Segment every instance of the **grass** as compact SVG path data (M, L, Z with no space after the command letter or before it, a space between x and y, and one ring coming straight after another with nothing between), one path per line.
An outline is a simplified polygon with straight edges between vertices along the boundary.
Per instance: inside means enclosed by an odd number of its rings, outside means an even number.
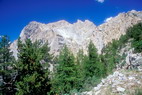
M131 92L127 92L128 94L129 95L142 95L142 88L137 87L135 90L131 90Z
M134 95L142 95L142 89L137 89L136 88L135 93Z

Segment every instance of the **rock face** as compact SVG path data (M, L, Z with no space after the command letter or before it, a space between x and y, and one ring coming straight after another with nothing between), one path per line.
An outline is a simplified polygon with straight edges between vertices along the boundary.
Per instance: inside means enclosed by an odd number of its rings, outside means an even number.
M28 38L30 38L32 41L33 42L37 40L41 40L41 42L45 43L48 39L49 45L51 48L51 53L57 55L64 44L65 44L70 48L73 53L76 53L79 49L83 49L86 54L87 52L87 47L90 40L92 40L98 50L98 54L99 52L100 54L102 49L107 43L112 41L112 39L119 39L119 38L121 35L126 33L126 29L131 26L137 23L142 21L142 12L140 11L136 11L132 10L132 11L125 13L121 13L117 16L112 18L112 19L105 23L99 26L94 25L93 23L87 20L83 21L78 20L76 23L71 24L63 20L53 23L45 24L33 21L31 22L26 26L25 26L20 35L22 41L23 41ZM10 49L14 52L14 56L17 56L17 45L16 47L17 41L14 41L11 45Z

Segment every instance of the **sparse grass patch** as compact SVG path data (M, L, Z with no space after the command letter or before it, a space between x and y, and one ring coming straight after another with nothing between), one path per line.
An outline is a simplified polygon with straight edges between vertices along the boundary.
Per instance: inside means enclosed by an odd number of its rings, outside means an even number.
M83 88L79 91L83 92L84 91L88 91L92 89L92 88L96 86L101 82L102 78L99 78L94 76L91 78L86 79L85 84L84 82Z
M142 95L142 88L138 88L140 87L137 88L132 90L128 92L128 95Z

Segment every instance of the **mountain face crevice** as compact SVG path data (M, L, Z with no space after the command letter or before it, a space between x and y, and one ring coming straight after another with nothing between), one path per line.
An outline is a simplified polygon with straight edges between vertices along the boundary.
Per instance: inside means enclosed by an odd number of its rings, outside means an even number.
M119 39L122 34L123 36L126 32L127 28L142 21L142 11L137 11L133 10L126 13L121 13L117 15L119 16L114 17L108 21L101 25L97 26L92 22L88 20L83 21L79 20L75 23L72 24L64 20L59 21L54 23L45 24L34 21L30 22L27 26L25 26L21 32L20 37L23 42L28 38L33 42L37 41L35 40L41 40L44 44L47 40L51 49L51 53L55 54L53 55L58 55L59 52L63 45L66 44L74 54L80 49L83 49L84 52L87 53L87 47L91 39L95 45L98 50L98 53L101 53L102 48L114 39ZM17 56L17 40L15 40L11 45L10 47L13 52L15 57Z

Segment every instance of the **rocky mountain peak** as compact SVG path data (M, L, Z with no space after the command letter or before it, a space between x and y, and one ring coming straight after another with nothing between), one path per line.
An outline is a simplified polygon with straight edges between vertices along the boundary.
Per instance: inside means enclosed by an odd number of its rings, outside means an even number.
M43 24L41 23L36 21L33 21L29 22L29 25L34 25L35 23L35 25L39 24Z
M128 14L131 15L136 16L142 19L142 11L141 11L131 10L133 11L129 11Z
M30 35L31 35L37 32L37 28L38 30L42 24L43 25L44 24L34 21L30 22L27 26L25 26L21 32L20 36L21 40L24 40L30 37Z
M100 25L99 27L98 25L99 30L101 30L103 34L104 40L104 44L106 45L107 43L112 41L112 39L119 39L120 36L125 34L128 27L132 27L131 26L140 22L142 22L142 20L141 16L138 15L142 15L142 12L138 12L133 10L131 11L130 11L126 13L121 13L117 15L119 16L114 17L109 21L105 23Z
M61 20L59 21L47 24L48 25L52 25L55 26L53 25L58 26L65 26L70 24L70 23L64 20Z
M49 45L51 48L51 53L53 53L56 55L57 55L64 44L65 44L70 48L73 53L76 53L79 49L83 49L86 54L87 50L87 47L90 40L92 40L98 50L98 53L101 53L102 48L114 39L119 39L120 36L126 33L127 28L142 21L142 11L137 11L133 10L126 13L121 13L117 15L119 16L113 17L108 21L98 26L97 26L92 22L88 20L83 21L79 20L77 20L77 22L72 24L64 20L59 21L57 22L46 24L41 23L34 21L30 22L27 26L24 27L20 35L22 41L23 41L28 38L30 38L32 41L33 42L37 40L42 40L42 42L46 42L48 39ZM12 51L16 52L16 48L13 48L16 43L15 41L11 46Z
M88 20L83 21L79 20L78 19L76 23L73 24L76 25L85 25L92 26L96 26L94 23Z

